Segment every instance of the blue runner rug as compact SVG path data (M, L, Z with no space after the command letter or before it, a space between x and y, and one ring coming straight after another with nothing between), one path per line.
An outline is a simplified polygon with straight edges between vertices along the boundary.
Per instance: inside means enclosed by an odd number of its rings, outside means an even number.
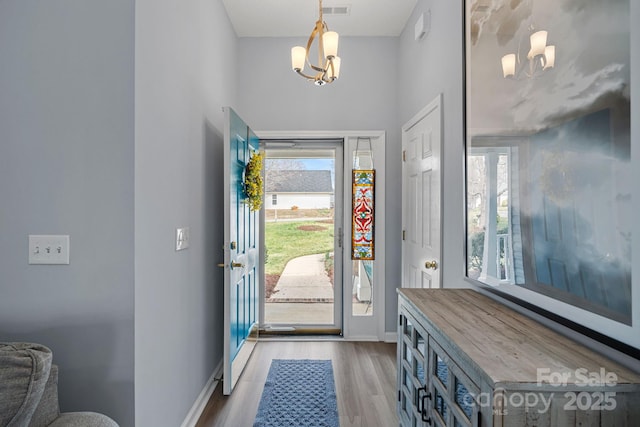
M255 421L253 427L339 427L337 404L332 365L330 360L291 360L273 359L264 388Z

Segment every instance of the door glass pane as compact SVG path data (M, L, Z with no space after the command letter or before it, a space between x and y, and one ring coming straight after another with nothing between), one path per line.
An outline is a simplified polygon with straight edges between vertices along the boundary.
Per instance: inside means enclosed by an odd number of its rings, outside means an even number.
M435 392L434 407L435 409L441 416L445 421L446 422L448 410L448 406L443 397L437 389Z
M404 370L404 374L403 383L406 387L411 388L412 384L411 375L409 371Z
M416 341L417 339L416 345L417 349L422 356L424 357L426 356L425 347L425 340L420 333L416 333Z
M408 400L405 394L406 393L402 393L401 398L401 407L402 411L406 416L410 417L409 409L408 404Z
M412 336L413 326L411 322L408 318L404 317L405 323L405 328L404 326L405 335L410 338Z
M403 353L405 360L411 364L412 358L411 350L408 347L406 343L403 343Z
M334 297L342 293L335 291L334 259L335 247L335 208L336 150L333 146L321 149L273 146L267 142L265 152L265 263L265 305L264 322L268 325L334 325Z
M458 378L455 378L455 402L463 411L469 420L471 418L473 410L473 399L465 385L458 380Z
M434 352L435 362L434 369L436 377L440 379L440 380L446 388L448 384L448 368L446 364L442 358Z
M416 376L420 382L423 386L426 382L425 371L423 363L418 360L416 360Z

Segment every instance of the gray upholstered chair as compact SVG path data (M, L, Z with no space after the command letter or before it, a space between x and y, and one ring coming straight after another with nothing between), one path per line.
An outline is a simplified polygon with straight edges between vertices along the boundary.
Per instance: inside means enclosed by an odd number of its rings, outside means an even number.
M99 413L87 412L60 413L57 388L58 380L58 367L52 364L52 353L50 349L42 345L30 343L0 343L0 427L119 427L112 419Z

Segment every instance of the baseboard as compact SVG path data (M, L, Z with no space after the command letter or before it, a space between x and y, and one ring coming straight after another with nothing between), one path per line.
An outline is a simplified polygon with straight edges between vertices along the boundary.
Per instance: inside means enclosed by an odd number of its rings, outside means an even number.
M223 361L221 360L202 390L187 415L180 427L195 427L210 398L218 384L222 375Z
M397 341L397 332L385 332L384 340L388 343L396 343Z
M362 342L378 342L380 341L378 337L373 335L355 335L353 336L345 336L344 339L346 341L357 342L355 341Z

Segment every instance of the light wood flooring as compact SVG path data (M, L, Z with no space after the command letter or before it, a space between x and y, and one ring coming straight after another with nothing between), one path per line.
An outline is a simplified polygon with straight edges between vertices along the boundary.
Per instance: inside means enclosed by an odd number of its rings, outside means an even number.
M340 427L394 427L399 425L396 413L396 347L393 343L330 341L286 341L266 340L258 343L249 361L247 366L231 396L222 396L221 384L217 387L198 422L196 427L252 427L262 393L263 387L272 359L332 359L340 423Z

